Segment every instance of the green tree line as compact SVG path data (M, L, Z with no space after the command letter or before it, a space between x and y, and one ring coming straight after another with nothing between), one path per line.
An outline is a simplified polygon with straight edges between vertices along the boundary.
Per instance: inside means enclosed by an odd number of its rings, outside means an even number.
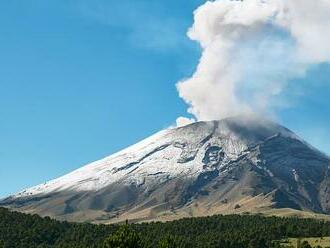
M322 220L310 219L267 217L259 215L236 215L189 218L163 223L158 222L138 224L112 225L97 225L85 223L70 223L57 221L47 217L43 218L36 215L29 215L10 211L0 207L0 248L27 248L31 247L44 248L58 247L65 248L133 248L179 248L210 248L214 247L229 248L247 248L280 247L274 240L279 240L291 237L319 237L330 236L330 223Z

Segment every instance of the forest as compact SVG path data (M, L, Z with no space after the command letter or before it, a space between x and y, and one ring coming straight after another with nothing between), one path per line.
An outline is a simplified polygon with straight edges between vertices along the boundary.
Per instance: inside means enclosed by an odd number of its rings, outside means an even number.
M155 248L185 247L208 248L214 247L229 248L247 248L280 247L279 241L287 238L312 237L321 237L330 236L330 223L322 220L310 219L267 217L259 215L236 215L189 218L163 223L158 222L137 224L107 225L99 225L84 223L70 223L57 221L48 217L42 218L36 215L29 215L10 211L4 208L0 208L0 248L27 248L31 247L46 248L54 247L69 248L107 248Z

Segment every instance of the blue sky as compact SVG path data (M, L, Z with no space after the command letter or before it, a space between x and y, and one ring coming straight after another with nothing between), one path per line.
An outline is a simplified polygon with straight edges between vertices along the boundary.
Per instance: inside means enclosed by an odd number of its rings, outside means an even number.
M62 175L80 166L108 155L140 140L163 128L173 124L178 116L185 115L187 106L178 96L175 86L177 81L192 74L198 62L200 51L198 45L186 38L186 30L192 24L192 11L204 1L198 0L125 0L121 1L103 0L94 0L22 1L12 0L0 2L0 193L0 197ZM330 135L329 131L330 115L330 65L325 64L311 68L304 79L298 79L291 90L300 91L302 95L295 100L293 106L278 113L279 121L325 152L330 154Z

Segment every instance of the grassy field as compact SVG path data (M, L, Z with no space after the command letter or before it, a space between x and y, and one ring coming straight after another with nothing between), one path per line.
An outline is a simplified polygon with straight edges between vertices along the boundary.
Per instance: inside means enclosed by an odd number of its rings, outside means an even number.
M325 237L321 238L319 237L317 238L304 238L300 239L300 244L301 244L305 241L306 241L313 247L320 247L324 248L328 247L330 248L330 237ZM295 238L291 238L287 240L282 242L281 245L281 246L286 247L290 247L299 248L299 239Z

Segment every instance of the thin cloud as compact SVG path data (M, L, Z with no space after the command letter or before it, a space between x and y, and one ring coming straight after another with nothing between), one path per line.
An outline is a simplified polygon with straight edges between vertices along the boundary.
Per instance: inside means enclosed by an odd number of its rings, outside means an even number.
M186 39L184 35L185 23L175 17L166 15L162 5L145 1L131 1L127 0L119 1L111 1L100 0L96 1L85 1L80 3L80 11L86 16L112 28L117 28L127 33L127 40L131 45L142 48L160 51L174 51L179 49L184 46Z

